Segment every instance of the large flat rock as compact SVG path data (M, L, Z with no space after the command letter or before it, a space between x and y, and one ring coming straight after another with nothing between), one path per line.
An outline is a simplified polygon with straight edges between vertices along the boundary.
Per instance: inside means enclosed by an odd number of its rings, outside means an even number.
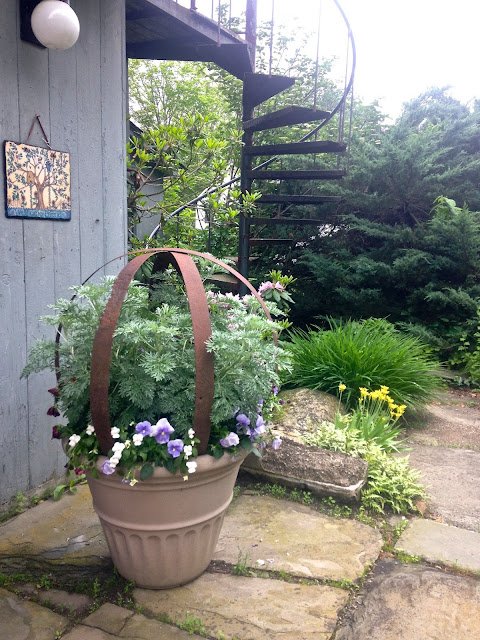
M344 501L359 500L362 488L366 484L368 467L365 461L340 452L328 451L305 444L303 438L314 431L317 425L323 421L333 421L337 411L342 408L337 398L321 391L301 388L282 391L279 397L283 404L281 412L273 419L272 431L283 439L282 447L277 451L268 448L260 460L252 454L246 458L242 466L242 470L256 477L288 486L310 491L316 495L333 497Z
M335 640L470 640L480 638L480 589L478 580L449 574L439 570L416 566L402 566L392 561L382 562L377 568L375 576L368 586L368 593L358 601L352 616L346 620L336 634Z
M411 466L422 473L424 483L430 496L429 509L433 514L442 518L448 523L460 527L480 532L480 452L466 449L455 449L414 444L409 452Z
M303 435L310 433L315 424L324 421L333 421L337 410L342 408L337 397L318 390L314 390L303 388L282 390L279 396L279 400L283 403L281 413L273 419L273 429L281 435L301 443Z
M282 447L278 450L267 449L261 459L252 454L247 457L242 466L242 470L254 476L272 482L292 487L311 491L314 495L329 496L346 501L358 500L361 495L361 491L367 480L368 465L363 459L346 455L340 452L330 451L299 443L284 437Z
M338 612L347 603L348 593L340 589L324 586L293 584L277 580L207 573L190 584L174 589L162 591L135 589L133 594L137 603L154 615L168 614L174 621L184 621L186 617L199 618L211 636L245 640L320 640L329 640L335 628Z
M265 496L243 495L232 504L227 513L215 553L214 559L236 564L241 554L247 566L287 572L293 575L324 579L357 579L362 573L366 564L376 561L382 545L382 539L379 531L353 520L330 517L319 513L306 506Z
M7 590L0 589L0 639L5 640L53 640L57 631L60 635L67 626L68 622L67 618L63 617L40 605L21 599Z
M30 572L34 571L47 572L54 569L57 574L63 572L92 577L92 570L111 570L112 566L108 550L98 518L93 510L91 497L87 486L79 486L76 493L64 495L58 502L50 500L24 512L0 526L0 570L10 574L14 572Z
M469 531L429 520L412 520L400 537L396 544L396 549L404 551L409 554L418 556L432 563L441 562L449 566L480 572L480 533Z

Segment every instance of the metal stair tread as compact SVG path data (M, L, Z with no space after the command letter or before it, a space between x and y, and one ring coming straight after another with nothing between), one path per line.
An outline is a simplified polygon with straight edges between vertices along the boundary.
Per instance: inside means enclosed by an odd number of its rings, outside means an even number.
M256 200L257 203L266 204L293 204L312 205L321 204L329 202L340 202L341 196L306 195L270 194L265 194Z
M295 79L287 76L273 75L269 75L246 72L243 78L243 102L244 106L251 109L295 84Z
M249 246L256 246L272 244L289 244L295 241L289 238L288 239L282 238L249 238Z
M251 179L264 180L316 180L341 179L345 174L344 170L254 170L247 170L247 177Z
M296 105L291 105L278 110L243 122L243 129L250 131L258 131L311 122L321 120L325 120L331 112L309 108Z
M277 217L273 218L263 217L250 217L249 220L250 225L280 225L284 224L287 225L291 224L300 225L312 225L325 224L325 220L320 219L316 218L299 218Z
M336 141L326 140L321 141L286 143L244 146L242 151L248 155L300 155L314 153L340 153L346 151L346 145Z

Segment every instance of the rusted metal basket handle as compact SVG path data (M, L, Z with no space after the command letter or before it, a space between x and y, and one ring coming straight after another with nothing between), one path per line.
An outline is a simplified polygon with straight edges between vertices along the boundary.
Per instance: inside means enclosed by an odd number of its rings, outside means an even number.
M193 424L196 436L200 441L198 448L199 454L206 453L210 432L210 416L213 403L214 383L214 365L213 354L207 352L205 343L211 336L211 328L208 304L201 277L191 255L197 256L219 265L234 275L245 284L259 302L270 321L271 317L262 299L250 283L240 274L220 260L199 252L183 249L159 248L135 252L135 256L121 271L116 279L94 339L92 352L90 382L90 405L92 421L102 453L106 455L113 445L114 441L111 435L108 394L113 336L121 309L128 287L139 268L150 256L158 254L155 263L155 268L164 268L172 262L184 279L192 320L195 355L195 402ZM278 339L274 336L275 344Z

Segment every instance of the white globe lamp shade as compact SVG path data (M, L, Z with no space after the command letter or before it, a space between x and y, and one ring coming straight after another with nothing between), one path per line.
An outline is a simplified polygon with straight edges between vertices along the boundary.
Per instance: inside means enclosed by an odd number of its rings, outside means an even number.
M74 11L68 4L60 0L42 0L35 8L32 13L31 20L32 29L35 36L41 44L48 48L58 50L64 50L69 48L74 45L78 38L80 30L80 26L79 21Z

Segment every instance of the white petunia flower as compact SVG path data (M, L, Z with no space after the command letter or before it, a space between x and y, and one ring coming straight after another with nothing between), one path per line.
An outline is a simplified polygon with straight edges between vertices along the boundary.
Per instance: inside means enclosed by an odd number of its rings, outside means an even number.
M130 448L131 444L131 440L126 440L125 443L125 448L128 448L126 449Z
M130 481L130 486L134 486L138 481L134 478L133 477Z
M144 436L141 434L134 434L132 438L134 446L140 446L142 443Z
M111 434L112 438L117 439L120 437L120 429L117 427L112 427L111 430Z
M190 461L186 463L186 464L188 471L188 473L194 473L196 470L197 466L197 462L195 461Z
M73 434L69 439L69 447L73 448L80 440L81 438L79 435L75 434Z
M113 455L109 460L111 466L116 467L118 464L120 460L120 457L117 455Z
M92 435L95 431L94 427L92 425L88 425L86 430L86 434L88 435Z
M188 432L188 437L191 441L194 438L195 432L193 428L190 428Z
M113 444L112 451L116 453L117 451L121 456L121 452L125 449L126 445L125 444L120 442L117 442Z
M183 452L186 460L187 459L192 455L193 449L192 451L192 446L188 445L185 445L183 449Z

